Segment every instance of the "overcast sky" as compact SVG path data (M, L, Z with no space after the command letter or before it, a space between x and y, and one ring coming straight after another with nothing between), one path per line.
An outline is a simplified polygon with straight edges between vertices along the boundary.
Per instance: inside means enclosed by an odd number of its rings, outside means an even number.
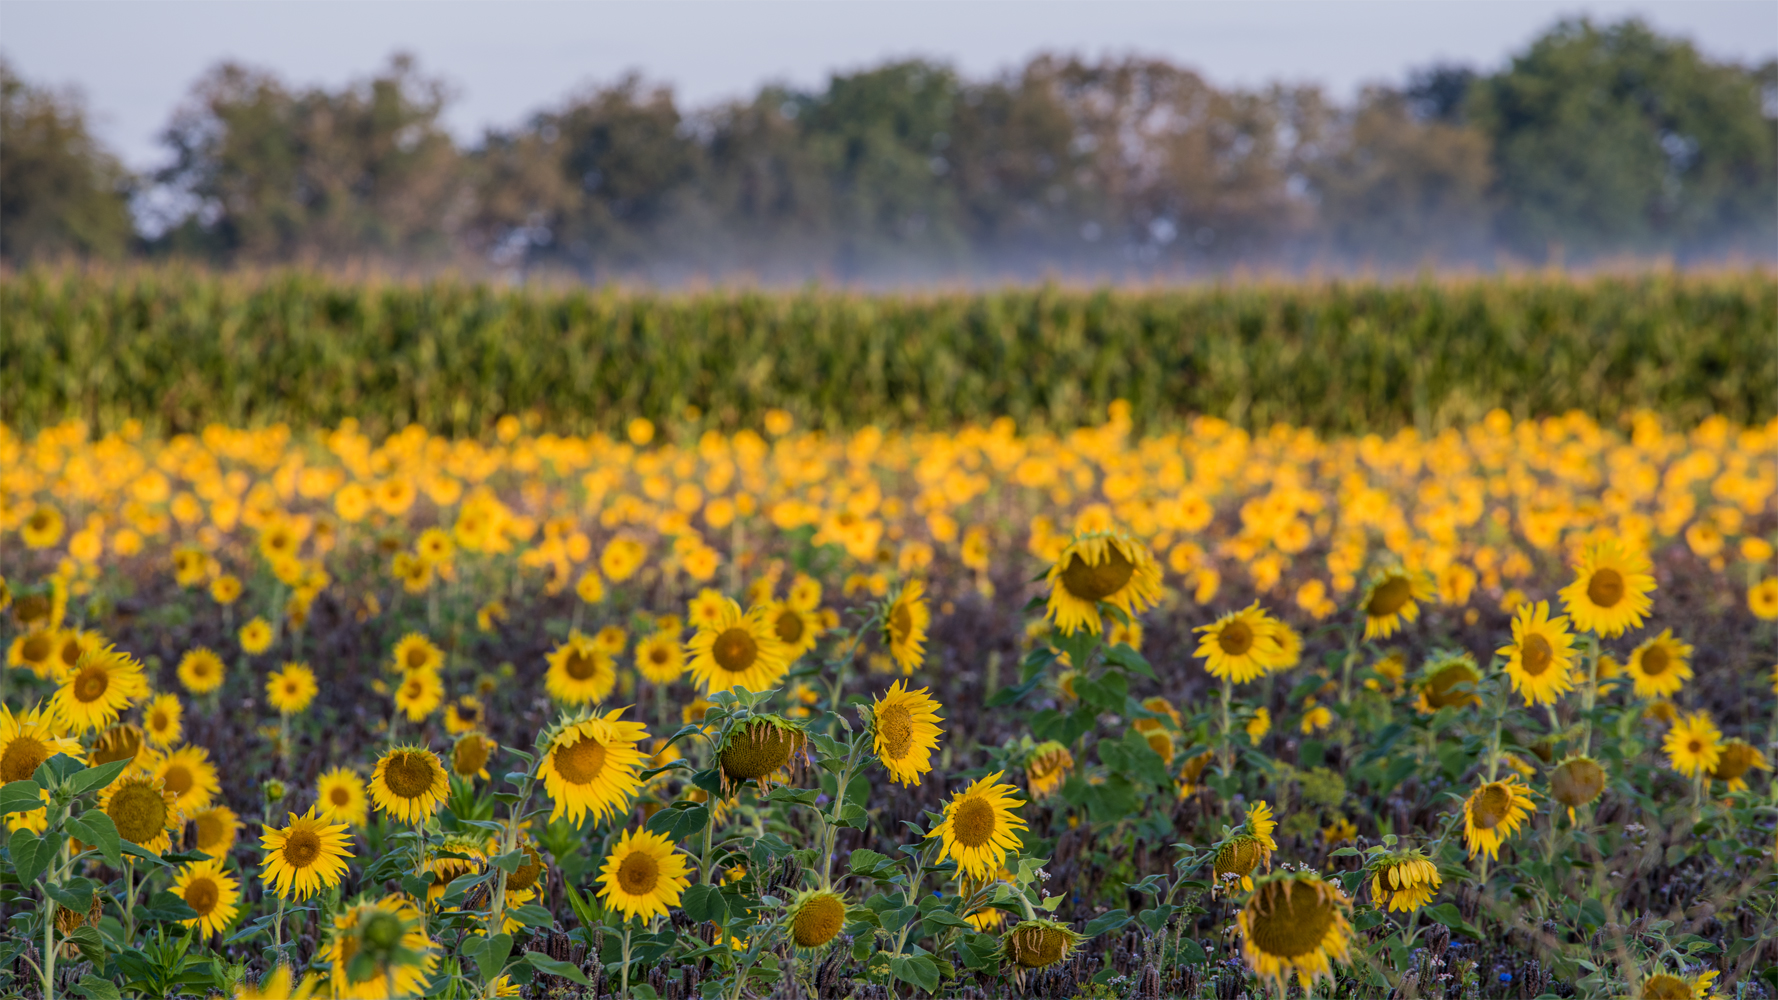
M1778 52L1778 4L1767 0L1685 0L1681 2L1547 2L1543 0L1275 0L1271 2L1009 2L880 2L745 0L570 2L239 0L0 0L0 49L29 80L84 90L100 136L134 168L153 166L163 158L155 137L198 75L226 58L273 70L295 83L337 86L375 70L397 49L417 54L423 71L447 78L457 93L447 123L466 142L490 125L507 125L587 84L611 80L630 68L672 85L685 106L748 94L768 80L818 88L833 73L912 55L945 59L973 78L998 73L1041 51L1157 55L1197 69L1219 85L1256 85L1278 79L1319 82L1344 97L1367 81L1398 80L1412 67L1445 60L1493 69L1561 16L1586 14L1603 21L1638 14L1662 30L1688 36L1714 57L1756 62Z

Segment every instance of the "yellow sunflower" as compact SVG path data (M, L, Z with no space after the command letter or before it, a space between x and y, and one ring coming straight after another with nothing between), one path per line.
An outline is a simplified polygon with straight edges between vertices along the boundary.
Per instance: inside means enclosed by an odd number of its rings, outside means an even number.
M195 832L192 845L194 849L217 859L225 859L234 847L241 824L237 815L225 805L214 805L208 809L200 811L191 817Z
M60 680L78 664L80 657L90 650L101 648L104 644L103 637L96 631L88 630L64 629L59 634L56 644L57 650L50 664L51 672L51 679Z
M540 761L538 773L555 805L550 821L566 816L576 826L590 810L596 823L625 812L640 787L639 773L648 758L636 745L648 736L644 724L620 720L623 709L615 709L603 715L566 720L558 727Z
M129 775L115 781L100 793L99 806L112 820L121 838L134 843L155 854L165 852L171 845L170 833L180 827L182 819L174 804L174 798L158 777L146 775Z
M1434 864L1419 850L1406 850L1389 854L1368 866L1373 876L1371 887L1373 901L1391 912L1412 912L1430 903L1442 883L1442 878Z
M392 653L391 668L397 672L410 673L423 671L436 672L442 668L444 663L444 652L424 635L416 632L409 632L398 641Z
M610 653L600 647L595 640L576 629L572 631L566 640L547 656L548 668L545 679L546 690L556 700L570 706L597 704L610 695L616 683L615 663Z
M319 815L330 822L356 826L364 824L368 817L368 800L365 785L358 775L346 768L340 767L323 773L318 777L315 806Z
M1074 768L1075 762L1070 750L1060 742L1051 740L1036 745L1027 756L1023 765L1031 799L1045 799L1060 788Z
M417 824L432 816L449 795L449 782L444 767L435 753L422 747L400 746L386 751L378 760L370 785L370 795L377 808L404 823Z
M1642 1000L1707 1000L1712 994L1714 982L1719 973L1712 970L1690 978L1657 971L1641 979L1638 995Z
M198 927L202 936L207 936L220 932L232 922L238 913L239 886L237 881L223 869L221 861L215 859L185 864L174 879L170 890L182 899L197 913L197 917L181 922L185 927Z
M177 674L182 685L193 695L207 694L219 688L225 679L227 665L212 651L202 646L186 652L178 664Z
M1745 777L1750 770L1772 771L1772 766L1761 750L1741 738L1732 738L1721 744L1719 760L1710 773L1711 779L1725 781L1730 792L1748 790L1748 785Z
M1272 835L1277 826L1273 811L1267 802L1259 801L1247 807L1244 825L1245 831L1260 841L1268 851L1277 851L1277 845Z
M206 809L220 792L220 786L215 766L210 762L208 750L198 746L186 746L163 757L153 768L155 775L162 780L167 791L173 795L175 808L187 815Z
M600 878L603 887L599 894L609 908L619 911L625 918L640 917L645 920L658 916L666 916L671 907L678 905L682 893L689 885L687 860L666 836L650 832L625 830L604 861Z
M639 642L635 654L635 661L638 672L651 683L662 686L671 684L678 679L685 669L684 651L675 632L658 631Z
M52 697L51 704L56 715L69 730L79 733L108 727L133 700L147 696L147 687L140 662L108 645L84 654L76 668L70 672Z
M733 599L723 598L723 603L708 624L702 624L686 646L689 668L694 681L708 694L731 690L766 691L778 685L788 670L791 655L759 608L744 613Z
M438 674L431 671L415 671L403 678L393 694L395 708L404 712L410 721L419 722L427 718L443 700L443 684Z
M792 660L814 649L823 629L819 614L811 610L800 609L787 602L771 601L763 604L763 613L778 639L790 650L789 654Z
M1023 843L1018 832L1028 825L1013 811L1026 803L1015 796L1018 790L1014 785L999 783L1005 772L994 772L956 794L946 807L943 820L927 834L927 838L941 837L942 856L955 861L961 874L978 879L985 879L1002 867L1009 855L1021 849Z
M1510 774L1501 780L1485 783L1475 789L1464 803L1465 840L1470 858L1484 852L1491 858L1497 858L1499 846L1514 834L1535 807L1531 789L1524 785L1518 775Z
M1273 984L1282 996L1286 991L1292 972L1307 991L1316 979L1332 977L1332 962L1346 960L1353 932L1348 917L1350 903L1338 889L1309 871L1277 874L1260 881L1237 915L1244 956L1253 973Z
M309 1000L314 995L319 978L311 974L303 977L300 983L296 982L291 968L284 964L280 964L260 978L256 984L250 984L244 980L237 986L232 1000Z
M301 713L309 706L318 692L318 684L312 669L305 664L292 662L284 664L283 670L271 672L266 682L266 692L269 705L282 714L293 715Z
M491 779L486 766L499 745L494 740L478 730L469 730L462 733L455 742L452 749L451 770L461 778Z
M1280 649L1276 644L1264 640L1275 629L1276 621L1255 602L1247 608L1228 613L1209 625L1197 627L1194 631L1204 633L1193 656L1206 659L1205 669L1215 677L1241 684L1259 678L1269 671Z
M182 705L176 695L168 693L155 696L144 708L142 725L146 738L157 746L165 748L173 746L180 742L183 736L182 723Z
M1496 651L1507 659L1505 666L1512 688L1523 696L1526 705L1551 704L1572 688L1573 637L1566 628L1567 617L1550 618L1548 602L1519 605L1512 623L1513 643Z
M95 737L88 753L88 766L98 766L118 761L130 761L123 774L135 773L148 767L154 760L154 755L140 728L130 723L119 723L104 730Z
M486 710L481 700L474 695L464 695L446 705L444 719L446 731L449 735L456 736L482 728L486 723Z
M936 724L943 719L937 712L942 706L928 694L928 688L908 692L903 681L897 680L873 707L873 748L894 782L910 786L919 783L921 775L932 770L931 757L942 731Z
M811 951L821 948L839 934L846 922L847 906L843 897L828 888L801 891L786 908L791 943L800 950Z
M1479 705L1481 700L1475 689L1482 677L1473 658L1466 652L1440 652L1428 659L1415 686L1416 708L1421 714L1430 715L1442 708Z
M440 959L433 942L426 934L417 908L406 897L397 896L345 906L335 915L331 939L325 957L330 967L328 986L334 1000L387 1000L390 996L417 997L425 995L427 984ZM376 956L368 975L354 981L350 966L361 951ZM398 948L414 958L406 962L391 960Z
M41 678L48 680L58 680L57 675L59 671L57 656L59 651L58 632L52 629L40 628L15 636L8 649L7 666L11 668L28 668Z
M1051 589L1045 614L1063 634L1072 634L1082 627L1097 635L1102 630L1100 603L1111 604L1132 618L1159 602L1161 594L1161 570L1151 551L1141 542L1120 532L1096 532L1075 537L1065 546L1046 576Z
M1650 594L1656 585L1647 557L1638 550L1628 550L1615 539L1602 539L1588 546L1575 566L1576 580L1559 591L1576 628L1606 637L1614 637L1642 624L1652 605Z
M922 664L924 655L923 646L931 619L930 611L924 598L924 584L917 579L904 584L884 613L883 636L892 657L904 674L910 674Z
M78 762L86 758L78 740L57 736L52 720L40 706L15 715L6 705L0 703L0 784L30 779L40 765L57 754L65 754Z
M1365 593L1361 607L1365 617L1364 639L1387 638L1395 634L1404 624L1416 621L1419 613L1419 602L1431 601L1436 593L1433 581L1427 574L1397 566L1380 571L1372 579Z
M1694 647L1672 636L1672 629L1665 629L1660 634L1645 641L1632 652L1626 670L1632 680L1634 695L1644 698L1665 698L1675 693L1694 675L1688 662Z
M263 884L275 890L281 899L304 899L322 889L336 886L349 867L344 859L355 857L350 848L350 834L344 824L331 824L317 816L312 806L302 817L289 812L286 827L279 829L263 824L261 846L266 852L260 877Z
M1721 733L1707 712L1697 711L1680 717L1665 736L1664 748L1672 768L1690 777L1713 770L1719 765L1722 752Z
M1747 600L1750 611L1759 619L1767 621L1778 620L1778 576L1765 579L1750 587Z
M238 632L238 640L243 651L250 655L257 655L269 649L275 637L272 625L262 617L256 616L243 625Z

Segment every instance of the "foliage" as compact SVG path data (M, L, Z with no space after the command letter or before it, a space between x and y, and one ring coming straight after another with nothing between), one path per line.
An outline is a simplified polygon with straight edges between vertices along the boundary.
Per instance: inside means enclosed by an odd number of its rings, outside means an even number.
M10 63L0 58L0 133L5 145L0 160L0 256L11 262L72 257L119 259L130 246L133 234L127 205L128 181L122 166L90 135L84 107L77 94L59 94L30 85L15 73Z

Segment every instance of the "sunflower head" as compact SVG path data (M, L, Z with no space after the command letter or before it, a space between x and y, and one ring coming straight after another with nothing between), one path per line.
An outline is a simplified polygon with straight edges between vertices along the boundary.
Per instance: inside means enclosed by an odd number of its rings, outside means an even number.
M1466 800L1464 805L1465 837L1471 858L1482 852L1496 858L1499 846L1512 836L1529 815L1534 805L1530 790L1514 773L1501 780L1488 782L1477 787Z
M1747 787L1745 776L1752 770L1772 770L1772 766L1760 749L1743 739L1736 737L1725 741L1721 746L1719 760L1710 773L1712 779L1728 782L1730 790L1743 790Z
M1442 878L1436 867L1424 853L1415 848L1386 854L1367 865L1367 869L1372 875L1372 893L1374 901L1393 912L1411 912L1429 903L1442 883Z
M1640 997L1644 1000L1705 1000L1711 993L1713 982L1717 975L1716 971L1709 971L1695 977L1684 977L1665 972L1656 972L1643 978L1640 984Z
M1693 675L1689 662L1693 647L1673 636L1671 629L1667 629L1639 645L1632 653L1626 667L1635 695L1642 698L1664 698L1675 694Z
M1481 679L1481 674L1472 656L1466 652L1441 651L1427 660L1416 686L1418 710L1425 714L1431 714L1444 707L1463 707L1480 704L1480 698L1475 689Z
M846 922L847 908L844 898L831 890L819 889L802 892L792 903L789 909L790 938L798 949L813 950L825 945L840 933Z
M1664 747L1673 768L1689 777L1712 770L1719 764L1722 750L1721 733L1706 711L1697 711L1678 717L1664 739Z
M719 753L720 766L725 784L737 784L751 780L763 784L800 754L805 754L808 742L806 733L799 724L775 715L760 715L734 726L730 731Z
M757 692L771 689L782 680L792 659L792 650L780 640L761 607L743 613L733 600L716 595L717 604L706 612L697 632L687 643L685 651L693 679L709 694L739 688ZM693 621L699 620L700 613L694 604Z
M874 751L895 782L906 785L917 784L923 774L931 770L930 759L942 730L935 724L943 719L938 715L939 703L928 695L928 689L906 690L905 682L897 680L873 706L871 724Z
M175 798L160 778L147 775L130 775L119 779L105 789L100 798L100 808L110 817L121 838L139 845L153 853L161 853L170 846L170 832L178 827L182 821L175 804Z
M378 808L402 822L417 823L431 816L449 795L449 783L443 765L431 750L414 746L397 746L385 752L378 761L370 786L371 795Z
M463 778L479 777L486 780L490 777L486 766L494 751L498 749L498 744L477 730L469 730L459 736L453 746L451 767L453 772Z
M547 866L544 858L529 842L519 845L524 857L520 865L507 876L507 889L511 892L525 892L538 885L547 876Z
M931 614L924 596L925 585L917 579L906 583L888 604L883 612L883 639L894 659L904 674L911 674L923 662L923 645L931 619Z
M1577 628L1609 638L1619 635L1629 628L1640 626L1652 606L1651 594L1656 585L1647 556L1610 537L1589 544L1575 565L1576 579L1559 592Z
M1431 600L1435 592L1432 579L1425 574L1397 566L1382 570L1374 575L1365 593L1361 607L1365 617L1364 638L1388 638L1395 634L1404 624L1417 620L1420 602Z
M928 838L940 837L944 856L956 862L961 875L984 881L1003 867L1009 854L1018 852L1023 843L1019 833L1028 826L1014 811L1026 802L1016 797L1017 787L1000 782L1005 772L994 772L955 794L945 810L943 819L927 834Z
M1225 614L1215 622L1194 629L1202 635L1194 655L1205 660L1205 669L1215 677L1241 683L1252 681L1281 666L1288 649L1277 633L1283 625L1255 603L1249 607Z
M675 850L672 842L663 834L626 830L607 856L602 869L600 894L608 907L620 911L625 918L665 916L671 906L678 905L683 890L689 886L689 868L685 855Z
M1571 818L1575 809L1592 802L1601 795L1607 783L1607 775L1602 765L1586 755L1574 755L1565 759L1552 770L1549 781L1550 796L1569 809Z
M1255 974L1273 983L1282 995L1292 972L1306 987L1316 979L1332 976L1331 962L1347 958L1351 936L1350 903L1338 889L1307 871L1277 874L1260 880L1236 917L1243 942L1243 954Z
M64 754L81 761L86 755L76 740L59 736L51 718L39 707L15 715L5 704L0 704L0 784L30 779L39 766L57 754Z
M1259 837L1246 833L1239 833L1225 840L1214 857L1212 891L1232 891L1237 885L1243 888L1251 888L1253 871L1262 867L1269 867L1271 849Z
M1030 793L1033 799L1046 798L1060 788L1074 768L1075 760L1065 744L1052 740L1036 745L1025 758L1024 768Z
M1002 938L1005 957L1024 969L1044 969L1068 959L1083 937L1067 925L1044 919L1028 919L1017 924Z
M1083 627L1097 636L1103 629L1101 603L1112 605L1131 618L1159 602L1161 587L1160 567L1146 544L1122 532L1100 531L1077 535L1062 550L1046 577L1050 587L1046 616L1062 633L1070 635Z

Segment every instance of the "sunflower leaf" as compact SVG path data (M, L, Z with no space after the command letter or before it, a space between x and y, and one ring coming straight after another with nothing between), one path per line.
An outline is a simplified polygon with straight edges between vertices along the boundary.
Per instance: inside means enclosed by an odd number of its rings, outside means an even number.
M108 785L128 766L133 763L133 759L115 761L79 771L72 776L69 780L74 792L78 794Z
M703 830L709 821L709 809L706 805L678 802L669 808L658 811L650 819L646 827L648 831L662 835L675 842L681 841Z
M1120 930L1130 922L1130 917L1126 910L1119 908L1096 917L1087 923L1082 933L1087 938L1093 938L1105 933Z
M83 841L97 848L112 867L122 867L122 848L120 836L111 817L101 810L93 809L67 821L67 829L78 836Z
M9 849L19 882L28 886L47 868L52 857L60 850L62 839L60 832L49 832L41 839L28 830L21 828L13 833L9 841Z

